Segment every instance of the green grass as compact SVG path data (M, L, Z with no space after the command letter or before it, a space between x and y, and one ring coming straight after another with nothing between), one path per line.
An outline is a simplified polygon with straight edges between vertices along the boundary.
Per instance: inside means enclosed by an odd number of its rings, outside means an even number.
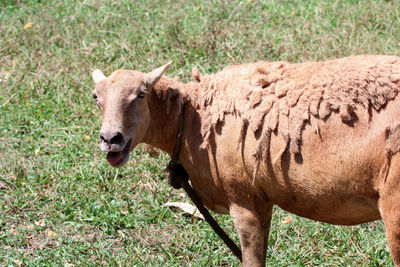
M167 186L163 170L169 158L164 154L152 158L140 148L135 151L128 165L118 170L110 168L97 146L100 115L91 97L93 83L90 76L94 68L101 68L107 75L119 68L136 69L148 71L170 60L175 62L167 73L188 82L193 65L207 74L228 65L260 60L288 60L294 62L325 59L365 53L400 55L400 1L254 1L134 1L60 0L46 1L1 0L0 8L0 265L52 266L93 265L193 265L197 266L238 265L237 261L205 222L189 217L163 206L166 201L189 201ZM275 208L267 262L269 266L301 266L310 265L343 266L349 265L364 266L393 265L381 221L353 227L332 226L297 217ZM217 219L238 242L231 219L227 216L216 215ZM292 216L293 223L282 223L287 216Z

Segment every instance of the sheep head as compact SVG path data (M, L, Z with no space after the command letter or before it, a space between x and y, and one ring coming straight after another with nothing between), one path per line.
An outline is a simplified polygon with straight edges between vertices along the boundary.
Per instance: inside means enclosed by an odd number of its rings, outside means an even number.
M107 152L107 159L110 165L114 167L121 167L129 160L129 154L138 144L142 142L150 123L150 115L148 103L149 93L153 87L160 79L162 75L168 68L172 62L170 62L148 73L119 69L107 77L99 70L97 69L92 73L92 77L95 83L95 89L92 94L102 114L102 124L100 132L100 147L103 152Z

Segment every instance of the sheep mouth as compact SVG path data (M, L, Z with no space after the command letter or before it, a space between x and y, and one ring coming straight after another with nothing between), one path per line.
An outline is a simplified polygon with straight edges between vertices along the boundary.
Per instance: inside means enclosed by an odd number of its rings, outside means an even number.
M119 167L123 165L128 161L129 157L130 150L131 144L132 139L130 139L122 150L117 152L108 152L107 155L107 160L110 165L114 167Z

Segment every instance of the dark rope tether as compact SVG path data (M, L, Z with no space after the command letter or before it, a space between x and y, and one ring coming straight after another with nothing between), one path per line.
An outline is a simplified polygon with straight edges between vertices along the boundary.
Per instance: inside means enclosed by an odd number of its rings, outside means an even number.
M183 130L184 114L184 109L185 105L183 105L180 118L178 132L176 138L176 142L171 161L169 163L166 170L168 177L168 181L171 186L176 189L183 188L192 201L203 216L215 232L225 243L230 249L237 258L242 262L242 254L240 249L218 224L205 207L201 200L189 183L189 176L183 166L179 161L179 156L181 145L181 138Z

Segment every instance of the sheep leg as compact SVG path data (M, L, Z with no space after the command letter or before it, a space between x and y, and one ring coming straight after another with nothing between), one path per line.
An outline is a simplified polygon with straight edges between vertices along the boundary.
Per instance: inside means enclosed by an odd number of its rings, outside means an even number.
M273 207L273 205L271 205L267 211L267 215L265 220L265 224L263 228L264 230L264 254L263 261L265 264L267 254L267 250L268 246L269 235L271 223Z
M387 175L382 176L380 180L379 198L378 203L379 210L385 226L388 243L395 266L400 267L400 192L399 188L400 180L400 153L396 153L391 159L388 169Z
M386 197L380 199L379 207L385 226L387 239L391 253L395 266L400 266L400 195L398 192L397 194L393 194Z
M267 209L264 212L256 211L240 205L234 204L230 207L230 214L233 219L235 227L239 235L241 245L243 266L245 267L250 266L265 266L266 246L269 229L270 220L270 216L268 216L272 211L272 205L268 205ZM269 221L266 219L269 217Z

